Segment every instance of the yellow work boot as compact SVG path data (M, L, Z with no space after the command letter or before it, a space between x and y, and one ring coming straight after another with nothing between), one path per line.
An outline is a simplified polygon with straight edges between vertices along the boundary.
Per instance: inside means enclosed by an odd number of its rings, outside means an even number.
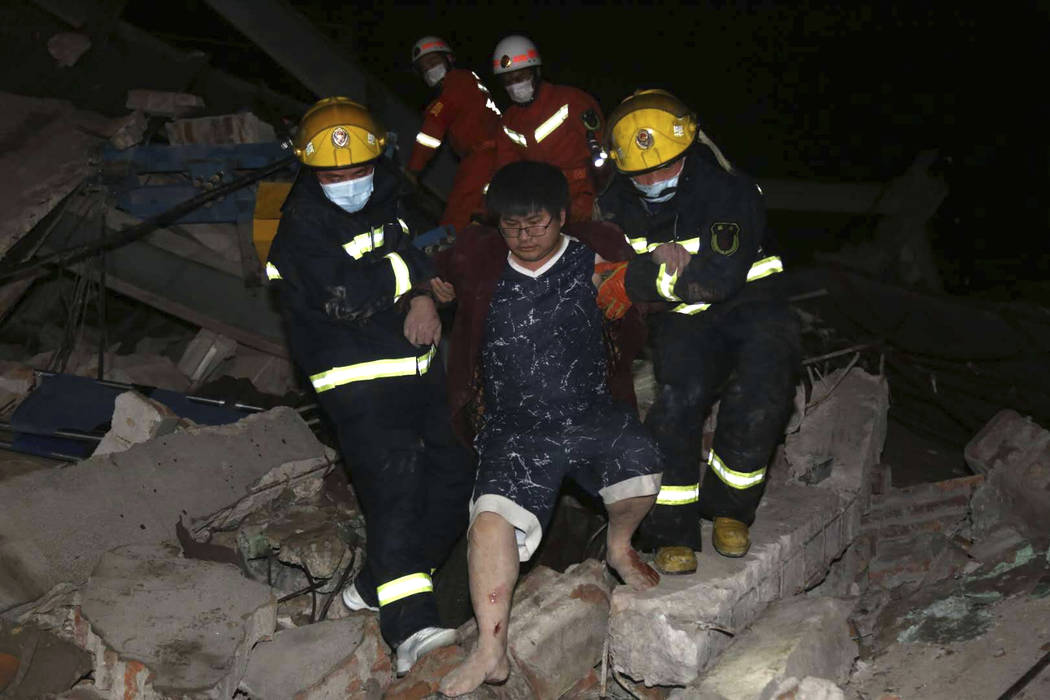
M736 558L744 556L750 548L749 530L747 525L737 520L725 517L715 517L712 540L715 550L723 556Z
M658 549L655 557L654 564L659 573L672 575L694 573L697 569L697 560L694 552L690 547L682 546L665 546Z

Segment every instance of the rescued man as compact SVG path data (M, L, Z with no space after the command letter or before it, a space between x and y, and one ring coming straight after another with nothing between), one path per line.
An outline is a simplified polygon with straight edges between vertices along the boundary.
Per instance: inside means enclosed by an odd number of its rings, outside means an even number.
M569 229L579 240L563 233L569 201L568 183L557 166L522 160L506 166L494 174L486 199L490 217L498 222L497 228L472 227L456 241L448 280L460 289L457 321L473 327L467 342L453 342L453 356L467 354L479 372L484 417L476 442L478 470L470 513L468 561L471 597L480 634L477 645L465 661L443 678L440 690L450 696L466 694L485 682L500 682L508 676L507 634L512 594L521 562L531 558L553 513L562 479L569 476L588 492L602 498L608 513L607 561L627 585L639 590L655 586L660 577L631 549L630 538L653 503L660 484L659 451L630 406L611 397L607 382L608 368L603 333L603 314L596 301L596 252L619 253L615 228L591 223ZM485 251L503 251L497 258Z
M268 280L277 288L293 360L309 377L321 406L336 429L340 447L366 518L367 560L358 577L341 594L350 609L378 609L383 638L396 650L396 671L402 675L428 650L453 643L456 631L440 627L431 578L465 528L473 471L468 451L457 442L450 428L442 364L434 359L441 328L433 300L423 293L432 274L428 259L412 245L406 224L398 217L398 175L382 156L386 135L366 109L344 97L319 100L303 117L295 138L295 153L303 165L287 199L266 266Z

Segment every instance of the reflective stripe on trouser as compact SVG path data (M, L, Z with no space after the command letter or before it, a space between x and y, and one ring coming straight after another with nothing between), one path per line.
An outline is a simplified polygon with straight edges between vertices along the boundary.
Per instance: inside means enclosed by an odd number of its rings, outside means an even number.
M416 572L376 586L376 591L380 608L384 607L409 596L433 592L433 583L430 575L422 572Z
M724 516L751 523L763 490L763 470L750 465L766 465L780 439L791 409L800 352L797 321L784 303L760 301L748 302L696 320L665 314L656 320L652 335L658 393L646 420L665 457L664 485L688 485L696 482L701 465L702 425L714 400L721 399L713 447L718 467L709 465L701 483L699 503L681 505L657 504L641 528L640 546L699 545L699 516Z
M310 380L316 392L323 392L350 383L385 378L427 374L436 352L435 346L431 346L427 352L419 356L376 360L333 368L310 376Z
M700 485L699 483L678 486L672 485L662 485L656 500L656 505L675 506L685 505L698 502Z
M713 449L709 454L708 465L721 481L732 488L742 490L759 484L765 479L766 467L747 472L742 472L729 468Z
M423 627L441 625L434 594L424 588L432 587L428 572L444 563L449 552L465 531L474 470L468 451L458 443L451 431L441 362L434 362L427 375L414 379L378 380L351 384L318 394L319 403L337 431L341 454L366 517L366 554L364 567L354 583L367 604L380 607L377 584L386 584L379 616L383 636L392 648Z

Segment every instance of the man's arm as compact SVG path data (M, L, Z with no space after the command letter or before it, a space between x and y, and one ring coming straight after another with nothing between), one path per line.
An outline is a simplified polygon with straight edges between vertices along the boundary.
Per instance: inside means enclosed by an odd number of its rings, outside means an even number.
M418 173L423 170L436 153L442 143L457 106L449 88L449 81L453 77L447 76L441 95L428 106L424 114L424 120L421 128L416 137L412 153L407 166L408 170L413 173Z
M687 264L675 273L675 256L665 255L659 250L639 256L632 261L627 271L626 286L629 295L636 301L659 301L695 303L717 303L731 298L739 292L747 282L748 274L757 256L765 226L765 215L760 195L750 182L745 180L726 202L715 219L703 222L704 230L697 231L700 241L698 252L689 255Z
M360 242L349 250L331 243L315 233L321 224L285 216L280 224L285 236L295 241L294 246L285 248L271 257L267 272L271 278L277 276L288 291L302 295L308 305L322 310L335 319L354 319L366 317L384 308L390 307L416 284L423 282L433 275L424 253L413 248L407 236L401 236L397 249L382 256L370 251L362 252ZM364 247L379 248L382 232L377 230Z

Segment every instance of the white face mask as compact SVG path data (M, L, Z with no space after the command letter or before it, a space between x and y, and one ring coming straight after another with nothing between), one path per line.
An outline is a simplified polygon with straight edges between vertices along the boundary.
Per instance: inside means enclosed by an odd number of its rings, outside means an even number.
M429 87L433 87L439 83L445 76L447 72L445 64L438 64L424 71L423 76L424 81Z
M509 84L506 86L507 92L513 101L519 103L528 103L533 99L534 91L532 80L528 80Z
M648 185L644 185L639 183L633 179L631 181L635 188L641 193L643 198L650 202L658 203L667 201L675 195L680 173L679 173L670 178Z
M371 195L373 188L374 171L367 175L358 178L330 184L320 184L328 199L349 213L355 213L363 208Z

